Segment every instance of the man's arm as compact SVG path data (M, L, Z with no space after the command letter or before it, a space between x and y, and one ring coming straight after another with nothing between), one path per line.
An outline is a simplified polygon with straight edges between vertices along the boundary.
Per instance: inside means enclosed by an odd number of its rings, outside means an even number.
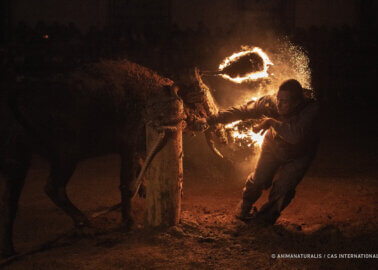
M211 116L207 119L207 124L212 125L218 123L226 124L238 120L253 119L262 117L264 115L269 115L269 111L271 110L274 103L271 96L264 96L258 100L249 102L244 105L236 107L232 107L226 110L220 111L217 115Z

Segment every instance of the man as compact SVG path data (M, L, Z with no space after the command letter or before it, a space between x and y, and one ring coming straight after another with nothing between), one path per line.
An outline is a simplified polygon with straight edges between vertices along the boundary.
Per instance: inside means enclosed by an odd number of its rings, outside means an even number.
M225 111L221 111L218 115L205 119L208 125L219 123L228 123L238 120L264 118L260 124L253 128L255 132L268 130L263 142L260 156L254 173L248 176L243 192L243 196L235 217L246 222L253 220L258 223L269 224L274 224L282 211L288 205L295 195L295 188L302 179L315 155L318 139L318 104L314 100L305 98L303 90L299 82L291 78L281 84L276 96L264 96L255 102L251 102L239 107L234 107ZM272 185L268 202L261 207L260 212L255 210L253 214L250 213L253 205L261 195L264 189L268 189ZM273 178L278 174L273 184Z

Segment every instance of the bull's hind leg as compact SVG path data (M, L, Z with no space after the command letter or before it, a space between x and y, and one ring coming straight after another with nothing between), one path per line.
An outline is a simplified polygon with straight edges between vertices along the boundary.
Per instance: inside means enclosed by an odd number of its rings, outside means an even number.
M28 168L30 163L30 159L23 157L24 158L5 161L3 160L0 161L1 171L0 176L0 180L4 181L4 193L2 194L2 198L0 206L0 257L8 257L14 254L13 239L13 226L17 211L19 198L23 187Z
M121 202L122 210L122 216L123 224L125 225L126 229L130 229L133 224L133 220L131 214L131 201L133 194L132 194L130 185L135 175L134 161L134 157L132 149L127 149L130 151L127 151L121 155L121 165L120 186L121 196L122 204Z
M66 193L66 187L70 179L73 174L76 167L76 163L71 161L69 162L53 162L51 168L51 172L45 187L45 191L52 201L68 215L72 218L76 227L81 227L90 225L89 221L81 211L73 205Z

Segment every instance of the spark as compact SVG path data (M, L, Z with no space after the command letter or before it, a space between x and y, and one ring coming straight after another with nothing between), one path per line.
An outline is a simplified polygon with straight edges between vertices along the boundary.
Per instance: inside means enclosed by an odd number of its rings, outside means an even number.
M244 127L243 130L238 126L243 122L239 120L225 125L225 128L230 134L234 139L245 144L249 147L253 145L258 145L260 148L262 144L266 133L261 131L257 133L253 131L252 125L246 129Z

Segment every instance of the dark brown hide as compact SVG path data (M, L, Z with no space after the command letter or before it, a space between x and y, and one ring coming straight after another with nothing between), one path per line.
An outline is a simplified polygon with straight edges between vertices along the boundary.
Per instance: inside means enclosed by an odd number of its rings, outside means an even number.
M135 175L135 154L137 145L144 145L144 122L143 117L146 101L150 95L165 91L172 86L173 82L144 67L125 60L126 61L106 61L86 66L69 74L54 77L50 79L26 81L4 94L1 99L0 132L0 176L5 184L5 191L1 198L0 219L0 255L6 257L13 254L12 229L19 198L32 153L37 153L47 158L51 164L51 172L44 190L55 204L67 213L78 227L88 224L88 220L71 202L66 193L66 187L79 161L89 157L111 153L117 153L121 155L120 185L122 201L122 214L125 225L129 227L133 223L130 215L131 199L130 184Z

